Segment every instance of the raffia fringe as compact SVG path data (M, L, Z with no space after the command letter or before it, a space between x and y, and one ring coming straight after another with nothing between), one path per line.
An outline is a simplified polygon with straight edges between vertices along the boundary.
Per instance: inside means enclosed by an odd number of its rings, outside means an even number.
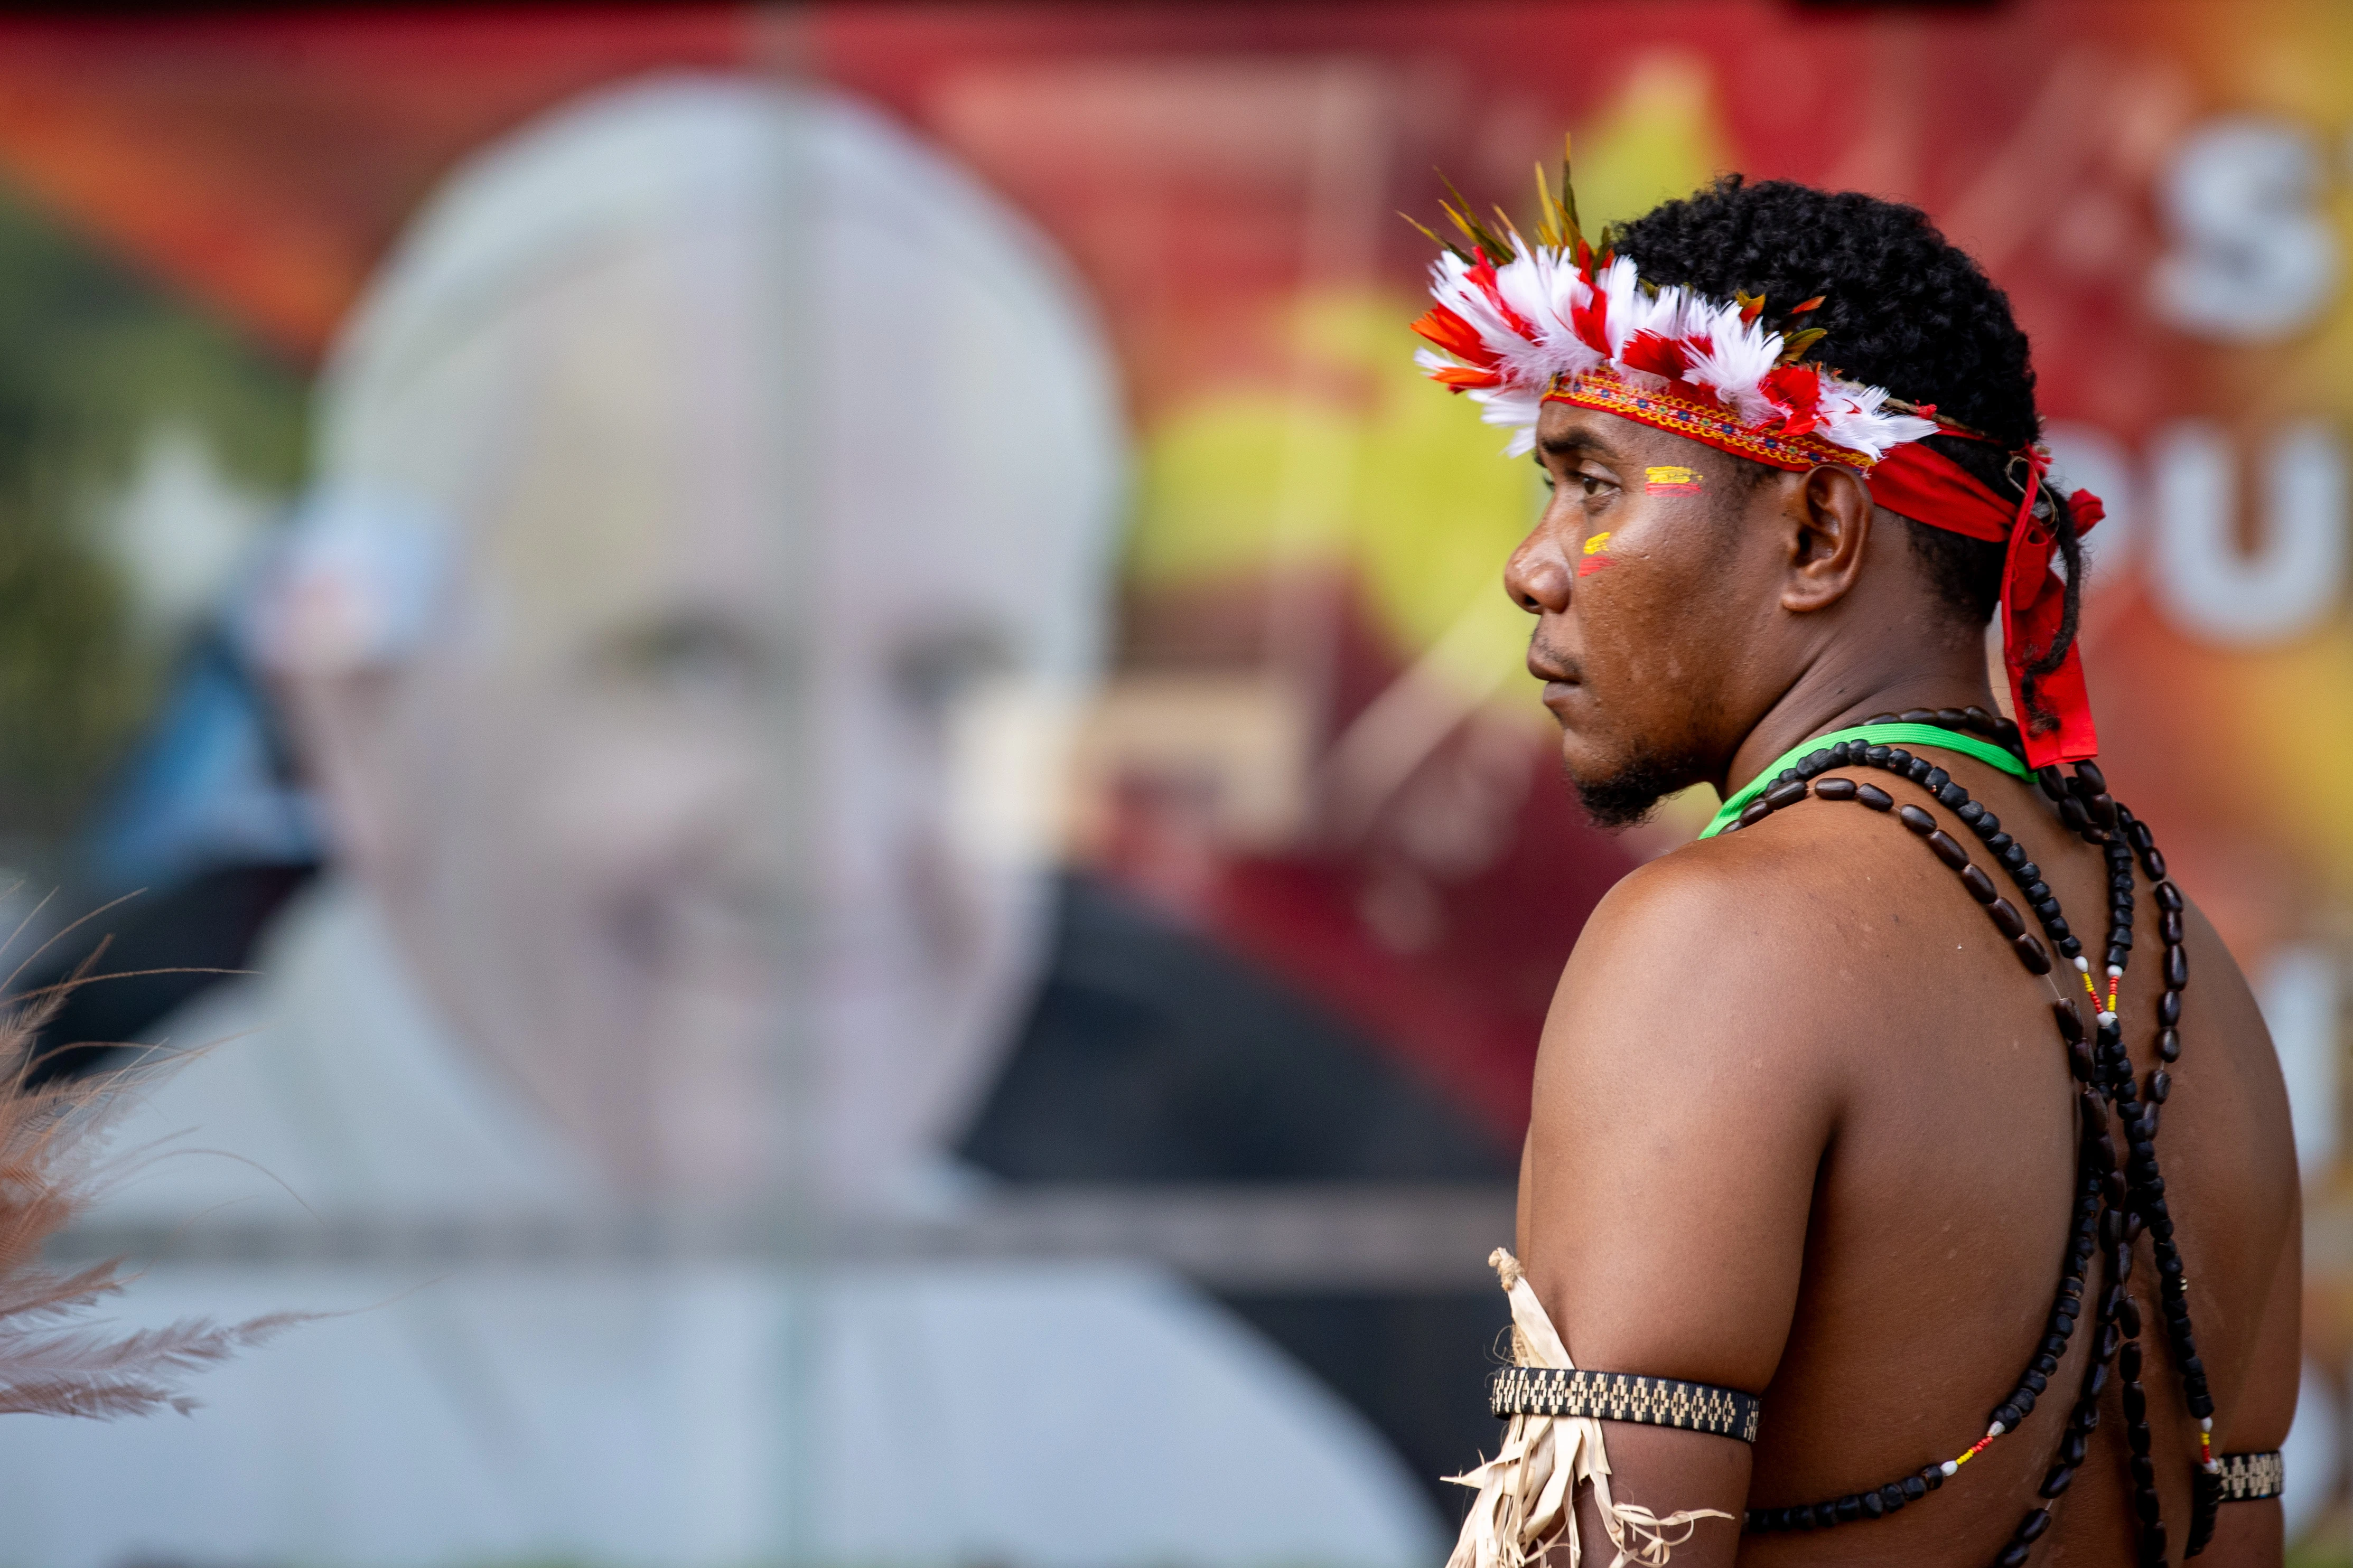
M1614 1553L1609 1568L1665 1568L1673 1549L1688 1541L1701 1520L1733 1518L1719 1510L1683 1510L1661 1518L1646 1508L1614 1501L1601 1425L1595 1418L1522 1415L1512 1417L1499 1455L1464 1475L1446 1478L1478 1493L1446 1568L1523 1568L1544 1562L1546 1568L1581 1568L1582 1549L1574 1505L1579 1488L1588 1485ZM1512 1304L1514 1364L1571 1369L1574 1363L1514 1257L1500 1247L1489 1256ZM1566 1560L1546 1555L1566 1546Z

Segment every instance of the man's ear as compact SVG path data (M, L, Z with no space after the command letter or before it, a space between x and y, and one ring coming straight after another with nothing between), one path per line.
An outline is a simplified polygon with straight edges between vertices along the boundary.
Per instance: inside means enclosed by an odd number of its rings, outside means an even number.
M1789 550L1786 579L1779 601L1783 608L1799 614L1822 610L1840 601L1852 590L1859 575L1873 521L1873 503L1861 479L1852 469L1825 464L1810 470L1788 499Z
M386 765L397 669L377 662L324 668L276 669L269 683L286 724L301 773L319 797L335 859L366 878L386 869L396 850Z

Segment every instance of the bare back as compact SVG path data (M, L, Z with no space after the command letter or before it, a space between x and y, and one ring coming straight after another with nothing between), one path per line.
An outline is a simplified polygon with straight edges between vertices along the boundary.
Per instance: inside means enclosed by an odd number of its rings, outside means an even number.
M1658 1510L1797 1506L1871 1489L1958 1454L1978 1438L2042 1338L2075 1200L2075 1096L2050 1006L2072 972L2031 976L1950 871L1888 816L1810 799L1736 836L1692 846L1630 877L1594 915L1567 970L1546 1032L1521 1191L1520 1252L1577 1364L1763 1390L1764 1423L1755 1449L1715 1436L1614 1425L1607 1430L1620 1497ZM2243 976L2194 907L2184 917L2190 978L2157 1145L2215 1416L2217 1451L2276 1448L2293 1415L2298 1365L2299 1214L2287 1104L2269 1040ZM1705 1523L1676 1563L1985 1564L2001 1551L2051 1466L2097 1333L2077 1331L2039 1409L1935 1493L1893 1516L1807 1535L1738 1535L1733 1524ZM2027 785L1964 757L1936 757L2025 845L2087 943L2105 921L2106 867ZM2037 1560L2123 1564L2137 1555L2119 1384L2109 1383L2100 1423ZM2188 1536L2198 1436L2162 1332L2142 1333L2154 1465L2174 1562ZM2156 1067L2157 912L2141 879L2137 947L2117 1008L2137 1070ZM2226 1504L2207 1563L2279 1562L2278 1504ZM2141 1238L2130 1283L2148 1323L2159 1321L2149 1238ZM1850 775L1952 820L1919 786L1862 769Z

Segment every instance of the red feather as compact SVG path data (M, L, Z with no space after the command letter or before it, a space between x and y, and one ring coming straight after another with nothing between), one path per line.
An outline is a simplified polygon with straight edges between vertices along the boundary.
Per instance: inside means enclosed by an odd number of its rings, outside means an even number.
M1411 324L1411 329L1440 349L1471 364L1491 370L1501 363L1499 357L1487 348L1477 330L1445 305L1436 305Z
M1679 382L1693 362L1683 344L1646 329L1634 334L1620 356L1620 363L1628 368L1657 374Z
M1442 367L1429 373L1430 378L1458 392L1500 385L1504 379L1499 372L1460 367Z
M1605 357L1610 354L1606 321L1608 296L1596 288L1590 291L1587 303L1571 307L1571 329L1582 342Z
M1812 367L1794 364L1776 367L1766 374L1760 383L1760 392L1782 413L1781 430L1788 436L1802 435L1816 428L1820 395L1820 376Z
M1520 336L1532 342L1536 338L1535 328L1514 310L1503 296L1494 267L1482 248L1476 251L1476 264L1467 270L1466 276L1504 319L1508 328Z

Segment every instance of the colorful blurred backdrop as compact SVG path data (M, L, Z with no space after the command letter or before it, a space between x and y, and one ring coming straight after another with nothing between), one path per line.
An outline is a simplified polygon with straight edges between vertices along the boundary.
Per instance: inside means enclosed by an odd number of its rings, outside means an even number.
M1565 797L1498 569L1536 506L1535 476L1409 361L1439 173L1517 211L1569 132L1588 227L1740 170L1916 202L2005 287L2031 335L2058 466L2105 496L2084 636L2108 768L2256 982L2288 1073L2307 1195L2306 1384L2290 1461L2290 1523L2319 1562L2348 1552L2353 1170L2341 1133L2352 900L2353 12L2316 0L2051 0L1944 4L1431 4L558 6L0 18L0 850L30 975L142 971L76 992L47 1033L55 1071L112 1061L108 1042L207 1046L141 1129L177 1142L78 1244L151 1257L147 1310L350 1310L216 1379L212 1409L170 1429L0 1430L0 1560L31 1564L543 1562L1369 1563L1432 1562L1461 1506L1442 1481L1493 1440L1479 1382L1506 1318L1480 1263L1504 1238L1537 1029L1580 921L1616 877L1696 831L1712 797L1605 837Z

